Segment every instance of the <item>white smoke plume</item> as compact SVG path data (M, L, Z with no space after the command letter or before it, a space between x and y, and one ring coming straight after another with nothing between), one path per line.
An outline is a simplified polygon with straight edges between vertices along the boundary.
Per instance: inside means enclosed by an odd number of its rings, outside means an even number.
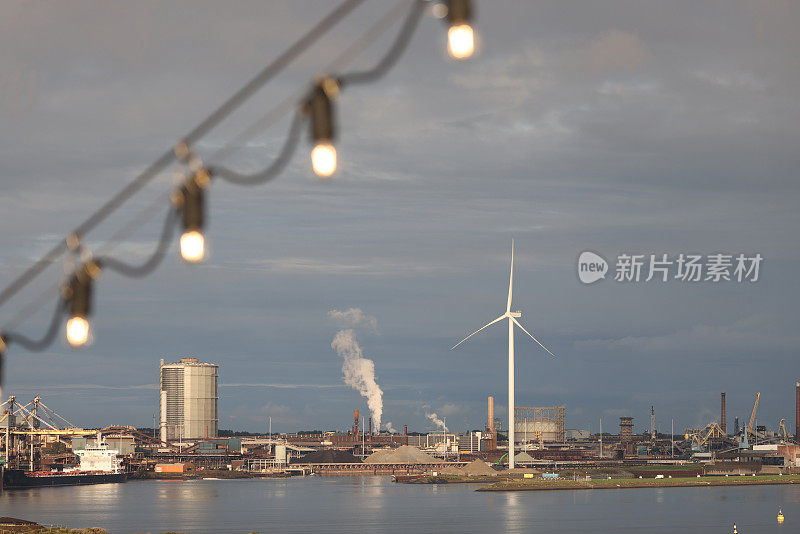
M344 311L341 311L334 309L328 312L328 317L337 323L344 327L365 326L369 328L373 332L377 333L377 319L371 315L365 314L360 308L350 308Z
M356 339L355 332L351 328L337 332L330 346L344 359L342 367L344 382L356 390L367 399L367 403L370 410L375 428L380 430L383 407L382 392L375 379L374 361L362 357L362 351Z
M443 421L439 418L435 412L426 412L426 417L433 423L438 427L442 429L447 433L448 429Z
M399 432L393 427L393 426L391 421L387 421L385 425L385 427L390 434L394 434Z

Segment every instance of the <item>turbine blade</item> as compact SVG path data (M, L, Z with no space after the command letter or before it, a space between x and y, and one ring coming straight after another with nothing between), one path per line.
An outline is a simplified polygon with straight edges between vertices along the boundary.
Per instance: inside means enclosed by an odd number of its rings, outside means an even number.
M554 354L537 339L531 334L513 317L510 319L530 337L541 347L552 356L556 358L555 354Z
M510 277L508 294L507 307L507 314L511 309L512 296L513 276L514 254L514 241L512 237L511 265L510 272Z
M506 318L506 315L502 315L474 332L470 334L455 345L449 350L455 349L455 348L474 335L488 327L500 321L501 320Z

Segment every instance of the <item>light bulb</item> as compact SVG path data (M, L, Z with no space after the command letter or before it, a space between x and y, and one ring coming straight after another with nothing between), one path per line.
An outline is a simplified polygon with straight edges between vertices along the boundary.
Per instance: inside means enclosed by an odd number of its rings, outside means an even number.
M180 239L180 250L182 258L187 261L195 263L201 261L204 257L204 237L199 231L194 230L184 232Z
M448 51L452 58L463 59L472 56L474 49L474 35L472 27L468 24L458 24L450 27L448 31Z
M311 155L313 171L320 177L330 177L336 171L337 165L337 156L335 148L330 143L324 142L320 142L313 148Z
M66 322L66 334L69 344L76 348L84 345L88 341L90 329L89 324L86 318L79 316L74 316Z

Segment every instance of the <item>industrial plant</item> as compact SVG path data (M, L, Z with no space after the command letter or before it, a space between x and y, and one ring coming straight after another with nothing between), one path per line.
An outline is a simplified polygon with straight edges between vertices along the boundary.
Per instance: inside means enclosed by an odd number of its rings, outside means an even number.
M311 474L389 474L404 477L464 468L476 461L484 462L496 472L513 473L509 469L538 470L543 473L567 469L613 468L633 476L646 477L669 471L669 476L783 474L800 473L800 446L796 443L800 430L800 382L796 383L795 430L790 434L785 418L773 430L756 423L760 393L756 393L751 414L740 424L737 416L729 425L724 391L720 396L720 418L700 427L666 434L655 430L655 406L650 407L649 430L636 434L633 416L619 417L618 430L594 433L566 428L567 410L565 406L515 407L513 425L504 431L494 412L494 396L486 399L486 424L482 430L411 432L404 426L401 433L381 431L354 409L350 426L345 430L254 435L219 431L219 366L192 358L181 358L175 363L160 363L160 421L157 429L114 426L98 429L78 428L37 396L25 404L12 395L0 405L0 435L5 487L93 483L88 475L97 476L96 482L121 481L128 477L184 476L209 470L226 471L248 476L285 476Z

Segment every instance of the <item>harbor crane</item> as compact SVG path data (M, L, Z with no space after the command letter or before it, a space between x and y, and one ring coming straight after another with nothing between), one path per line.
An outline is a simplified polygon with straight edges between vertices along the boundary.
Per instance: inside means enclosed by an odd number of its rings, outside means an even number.
M710 440L723 438L725 437L725 433L719 425L719 424L713 421L704 427L706 428L694 430L685 434L685 438L691 441L691 447L693 452L700 452L708 450Z
M757 407L758 407L760 396L760 392L758 392L755 401L751 416L747 428L747 433L757 437L756 430L754 426L756 418Z
M785 419L781 419L778 426L778 436L780 444L784 444L789 443L789 437L786 425Z

